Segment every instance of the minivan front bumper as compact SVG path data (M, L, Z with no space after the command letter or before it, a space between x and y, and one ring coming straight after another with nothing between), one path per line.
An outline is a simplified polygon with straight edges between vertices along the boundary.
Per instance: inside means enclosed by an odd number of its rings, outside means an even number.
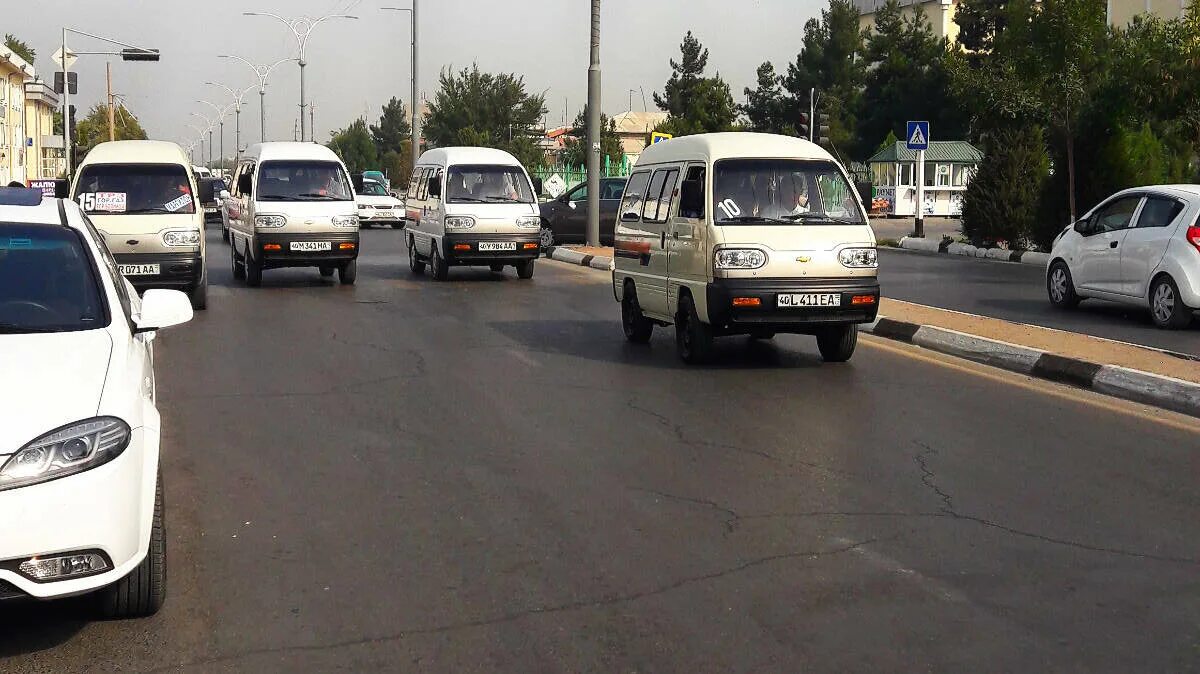
M255 256L262 261L265 269L292 267L334 266L355 260L359 252L359 231L355 231L293 234L287 233L257 233ZM329 250L293 250L293 242L329 243Z
M159 274L129 275L125 277L138 291L153 288L177 289L186 291L196 287L201 281L204 270L203 256L198 252L185 252L181 253L117 253L112 256L119 265L146 265L155 264L159 265Z
M446 234L443 238L442 255L449 265L461 266L522 263L540 256L539 230L527 233L515 234ZM480 250L480 243L510 243L514 246L512 250L498 251Z
M718 332L726 334L741 334L755 332L807 333L829 325L868 323L877 319L880 289L877 278L855 278L785 279L718 279L708 284L706 290L709 322ZM840 307L779 307L778 297L785 294L840 294ZM757 298L758 306L734 306L734 298Z

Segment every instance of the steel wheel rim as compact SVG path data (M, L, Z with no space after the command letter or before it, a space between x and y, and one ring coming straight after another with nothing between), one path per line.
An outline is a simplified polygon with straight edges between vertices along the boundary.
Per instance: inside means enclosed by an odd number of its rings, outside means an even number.
M1170 286L1165 282L1159 284L1155 291L1153 307L1153 311L1157 319L1163 322L1167 322L1171 319L1174 312L1174 294Z
M553 243L553 232L548 228L543 227L541 230L540 235L541 244L543 248L549 248Z

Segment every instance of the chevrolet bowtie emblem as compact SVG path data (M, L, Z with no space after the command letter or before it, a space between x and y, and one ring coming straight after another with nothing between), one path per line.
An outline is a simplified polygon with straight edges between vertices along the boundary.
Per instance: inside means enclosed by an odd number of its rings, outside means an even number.
M800 256L796 258L796 261L802 263L807 263L812 259L808 256Z

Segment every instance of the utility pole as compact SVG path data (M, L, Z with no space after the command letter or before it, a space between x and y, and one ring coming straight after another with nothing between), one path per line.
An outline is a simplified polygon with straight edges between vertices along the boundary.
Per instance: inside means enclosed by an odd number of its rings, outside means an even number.
M412 0L412 72L411 76L412 86L412 108L411 113L412 117L411 128L412 138L411 142L412 160L412 165L415 169L420 157L421 121L419 112L420 104L419 98L418 41L419 24L418 17L418 8L419 0Z
M66 171L65 177L70 180L72 169L72 134L70 109L69 62L69 54L66 43L67 30L65 26L62 30L62 37L61 52L63 56L62 68L63 72L63 130Z
M814 127L816 126L815 119L815 103L816 101L815 88L810 88L810 101L809 124L809 141L813 143L814 137Z
M109 142L115 141L115 120L114 99L112 87L111 63L106 63L106 72L108 111L108 116Z
M601 126L601 79L600 56L600 0L591 0L591 13L590 62L588 73L588 111L587 128L588 156L587 176L588 210L586 237L588 246L599 246L600 206Z
M315 113L316 103L309 104L309 140L315 143L316 142Z

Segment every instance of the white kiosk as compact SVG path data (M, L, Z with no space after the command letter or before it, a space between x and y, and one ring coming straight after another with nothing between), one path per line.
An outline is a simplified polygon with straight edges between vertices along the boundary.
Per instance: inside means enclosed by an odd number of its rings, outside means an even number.
M963 195L982 158L981 152L967 141L930 141L925 154L923 216L961 217ZM872 213L890 216L916 216L916 151L908 150L904 142L900 141L880 151L869 160L875 199L881 206Z

